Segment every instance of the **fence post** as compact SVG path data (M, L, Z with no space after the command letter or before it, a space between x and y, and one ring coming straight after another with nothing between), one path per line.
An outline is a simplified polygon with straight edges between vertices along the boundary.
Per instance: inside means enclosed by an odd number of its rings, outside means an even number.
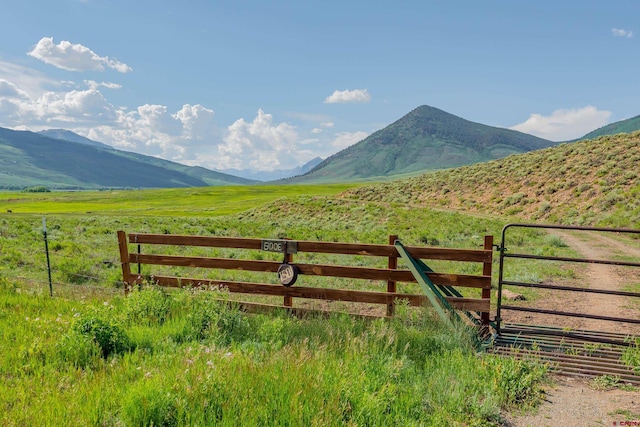
M52 298L53 294L52 283L51 268L49 251L48 244L47 232L46 221L46 217L43 216L43 234L45 246L46 257L48 277L50 295Z
M493 236L489 235L484 237L484 250L493 250ZM483 265L483 275L488 276L492 276L492 262L484 262ZM481 315L481 321L484 326L489 326L490 322L490 312L483 313ZM491 296L491 289L483 289L481 298L490 300ZM493 259L493 257L490 258Z
M128 247L126 233L123 231L118 231L117 233L118 237L120 254L121 263L123 275L123 280L125 284L124 288L125 296L129 292L131 284L131 273L130 268Z
M388 261L388 269L397 269L398 261L398 255L390 255ZM392 317L395 313L395 299L387 304L387 316ZM396 281L390 280L387 283L387 292L392 293L396 293L397 291ZM389 245L392 245L395 252L395 246L393 246L398 239L398 235L389 235Z

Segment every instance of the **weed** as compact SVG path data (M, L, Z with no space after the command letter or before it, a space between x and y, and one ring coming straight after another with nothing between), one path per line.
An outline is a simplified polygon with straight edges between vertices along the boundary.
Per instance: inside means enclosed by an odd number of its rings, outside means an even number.
M624 351L621 358L622 362L626 365L632 368L635 372L640 372L640 338L636 338L632 345L628 346Z
M542 392L538 385L547 373L547 367L539 362L528 360L512 358L504 358L499 361L498 367L498 381L500 386L500 390L507 406L516 407L520 407L523 405L535 405L541 398Z
M607 390L615 388L621 386L621 381L619 376L613 375L601 375L603 376L594 377L589 383L592 388L596 390Z
M122 412L124 420L130 425L147 426L170 427L178 424L176 399L170 391L164 389L161 385L154 382L142 381L131 387L124 398Z

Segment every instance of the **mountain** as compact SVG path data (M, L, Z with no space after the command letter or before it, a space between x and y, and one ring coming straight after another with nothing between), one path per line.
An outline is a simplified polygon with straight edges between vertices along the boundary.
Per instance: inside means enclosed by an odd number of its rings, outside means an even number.
M37 133L26 131L17 131L0 128L0 188L17 189L34 186L44 186L54 189L142 188L194 187L216 185L249 184L255 182L197 167L191 167L148 156L120 151L91 144L52 138Z
M316 157L303 165L289 169L282 169L270 171L257 171L251 170L229 169L220 171L226 173L236 176L259 181L273 181L305 174L311 170L323 161L321 157Z
M354 145L328 158L304 176L292 180L289 182L320 182L364 180L368 178L417 173L423 171L442 169L483 162L515 154L552 146L553 142L516 131L502 128L493 127L469 121L430 106L420 106L397 121Z
M106 144L101 143L87 138L79 135L71 131L66 130L62 129L49 129L47 130L39 131L38 134L48 137L61 140L65 140L70 141L101 148L106 149L113 150L114 148Z
M601 136L608 135L613 135L621 133L631 133L640 130L640 115L635 117L628 119L616 122L597 129L587 134L578 140L593 139Z
M393 203L409 206L420 206L443 207L500 216L516 216L520 221L582 225L592 225L640 229L640 131L629 134L606 135L596 139L564 144L488 162L452 169L427 173L417 177L359 187L343 193L342 197L362 201L376 201L384 204Z

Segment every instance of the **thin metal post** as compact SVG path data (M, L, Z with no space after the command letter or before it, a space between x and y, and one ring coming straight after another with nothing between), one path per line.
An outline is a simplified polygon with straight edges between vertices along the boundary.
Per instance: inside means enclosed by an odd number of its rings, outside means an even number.
M501 335L501 315L502 295L503 275L505 252L506 251L505 240L506 231L510 224L507 224L503 229L501 235L501 241L499 249L499 269L497 303L496 316L495 320L496 324L496 331L497 335Z
M43 232L45 247L46 258L47 264L48 279L50 295L51 297L53 296L52 281L51 273L50 260L47 235L46 221L46 217L43 216Z

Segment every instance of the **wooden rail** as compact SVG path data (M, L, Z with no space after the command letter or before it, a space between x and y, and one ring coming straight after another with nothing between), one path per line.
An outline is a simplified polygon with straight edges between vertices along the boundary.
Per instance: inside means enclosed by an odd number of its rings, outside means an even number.
M160 275L152 275L154 282L161 286L174 287L189 287L212 286L224 288L230 292L284 297L284 307L292 307L294 298L340 301L387 305L387 316L393 316L396 302L400 298L412 306L425 305L426 295L401 293L397 291L398 284L416 282L412 273L405 269L398 269L398 253L393 244L398 236L389 236L389 245L302 241L294 241L297 252L384 257L388 259L387 268L299 263L295 263L293 253L286 253L286 262L295 265L300 276L319 276L380 281L387 284L385 292L324 288L304 286L301 280L291 287L280 285ZM118 231L118 235L123 276L127 292L131 286L143 283L150 276L131 272L131 264L251 271L276 273L283 263L275 261L134 253L129 253L129 244L163 246L231 248L237 249L262 250L262 239L132 233L127 235L124 231ZM485 236L484 249L457 249L418 247L406 247L413 258L425 260L439 260L482 263L482 275L451 274L435 272L428 275L435 284L482 289L482 298L446 297L455 309L478 312L482 321L487 324L489 319L493 236Z

